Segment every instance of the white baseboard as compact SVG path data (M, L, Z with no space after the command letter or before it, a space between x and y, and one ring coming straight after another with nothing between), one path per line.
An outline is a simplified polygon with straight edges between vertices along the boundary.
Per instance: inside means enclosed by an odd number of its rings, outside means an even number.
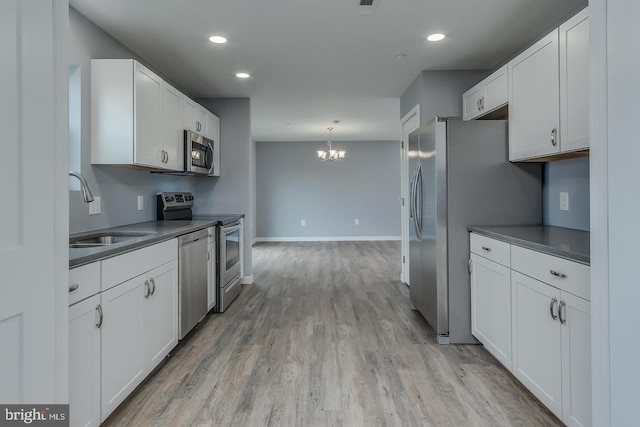
M254 282L254 275L250 275L248 276L243 276L241 280L241 284L253 284Z
M255 242L311 242L316 241L320 242L329 241L400 241L402 236L335 236L333 237L257 237Z

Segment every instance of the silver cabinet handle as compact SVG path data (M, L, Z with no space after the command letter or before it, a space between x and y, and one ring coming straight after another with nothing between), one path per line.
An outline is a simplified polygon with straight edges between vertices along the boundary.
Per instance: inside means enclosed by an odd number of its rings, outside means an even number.
M477 103L477 108L479 112L480 110L481 112L482 108L481 98L478 98Z
M149 281L150 282L152 286L152 291L151 289L150 295L154 295L155 294L156 284L155 286L155 281L152 277Z
M210 260L210 256L211 254L208 250L207 255L207 261L209 261Z
M472 273L473 269L473 266L472 259L469 259L468 262L468 269L469 273Z
M557 130L555 127L551 132L551 142L553 146L557 146Z
M165 163L168 163L169 158L169 154L166 150L165 152Z
M165 150L161 150L161 162L164 163L165 163L165 158L166 160L165 154Z
M553 297L551 301L550 306L549 308L551 317L553 320L557 320L558 318L557 314L554 311L554 307L557 303L558 302L557 298Z
M79 288L79 284L71 284L69 287L69 293L70 293L77 290Z
M566 310L562 310L566 307L566 303L564 301L560 301L558 312L558 316L561 323L562 324L566 324L566 316L563 316L563 311L567 311Z
M95 309L98 311L99 316L99 320L97 324L96 325L97 328L101 328L103 321L104 316L103 315L103 311L101 305L99 305L101 304L97 305Z
M147 300L150 295L150 287L149 282L147 279L145 282L145 294L144 296Z
M485 251L490 252L491 250L491 248L484 246L482 246L482 249Z
M481 99L481 105L483 111L485 107L484 104L484 96L482 96Z
M565 278L567 277L566 274L558 272L554 270L550 270L550 274L552 274L554 276L561 278Z

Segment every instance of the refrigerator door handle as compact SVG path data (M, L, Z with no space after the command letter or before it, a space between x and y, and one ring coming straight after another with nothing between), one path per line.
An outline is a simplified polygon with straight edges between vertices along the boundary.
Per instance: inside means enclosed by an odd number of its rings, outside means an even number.
M414 175L413 178L412 188L413 192L411 199L411 208L413 212L413 223L416 235L420 240L418 221L417 216L417 179L419 171L419 166L418 166Z
M419 164L416 176L415 192L416 194L416 207L415 211L416 229L418 240L422 240L422 230L423 208L423 197L422 190L423 192L422 177L422 172L421 167Z

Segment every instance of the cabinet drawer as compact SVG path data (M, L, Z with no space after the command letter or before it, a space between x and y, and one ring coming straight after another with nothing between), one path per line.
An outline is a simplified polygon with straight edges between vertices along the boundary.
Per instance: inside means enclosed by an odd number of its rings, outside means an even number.
M474 233L470 233L470 251L481 256L508 267L510 266L510 244L490 238Z
M561 258L513 245L511 246L511 265L512 269L582 298L590 301L590 270L589 266L581 264Z
M103 291L130 279L177 258L178 253L177 248L177 239L172 239L167 241L143 248L111 258L102 261L102 274L101 289Z
M97 293L100 292L100 261L72 269L69 272L69 305L73 304Z

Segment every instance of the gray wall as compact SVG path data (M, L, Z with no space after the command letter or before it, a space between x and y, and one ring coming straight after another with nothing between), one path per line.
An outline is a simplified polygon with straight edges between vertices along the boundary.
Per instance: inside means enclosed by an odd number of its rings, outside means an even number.
M400 194L400 146L398 141L340 142L333 145L347 151L345 160L334 162L322 162L317 159L316 150L326 148L326 142L258 142L256 150L257 211L257 238L266 238L400 237L400 208L398 198ZM306 226L301 226L301 219L306 219ZM355 225L355 218L360 219L360 225Z
M250 131L251 127L250 100L246 98L201 98L196 101L220 118L221 124L221 141L220 154L221 160L220 177L203 179L196 179L194 194L196 201L194 209L195 213L206 214L215 214L238 213L245 214L245 227L244 272L246 276L252 275L251 248L254 236L255 206L255 178L254 143L251 139Z
M543 224L577 229L589 231L590 227L590 206L589 177L589 157L563 160L546 163L544 167L543 206ZM560 192L569 192L569 211L560 211L559 196Z
M445 116L462 116L462 94L480 81L490 73L488 71L466 70L462 71L456 70L434 71L425 70L420 73L407 89L400 99L400 118L404 117L416 104L420 103L420 124L424 123L436 115Z
M69 199L70 232L72 233L146 221L155 220L155 194L159 191L192 191L196 178L159 175L144 171L120 167L91 165L90 156L91 143L90 138L90 73L89 60L100 58L140 58L71 7L69 13L69 59L70 63L81 67L81 85L80 106L81 116L80 171L87 180L94 195L101 197L101 215L88 216L88 205L83 202L79 191L71 191ZM137 211L137 195L144 195L144 211Z

